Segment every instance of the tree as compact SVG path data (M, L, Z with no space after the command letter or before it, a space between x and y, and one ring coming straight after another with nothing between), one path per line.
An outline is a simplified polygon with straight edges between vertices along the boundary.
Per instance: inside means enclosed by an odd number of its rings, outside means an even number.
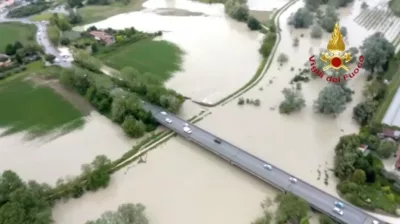
M140 137L145 133L146 127L142 121L140 121L136 120L133 116L127 116L122 124L122 127L126 134L127 134L132 137Z
M377 151L380 157L381 156L383 158L388 158L393 154L391 153L395 152L396 148L395 144L389 141L381 141L381 142L379 146L378 151Z
M77 10L75 11L71 9L70 11L69 9L68 15L69 23L75 25L75 24L79 24L83 20L81 15L79 14Z
M250 30L259 30L261 29L261 25L259 21L255 18L252 16L250 16L247 22L247 25Z
M373 73L376 71L382 71L383 67L394 55L394 48L393 44L386 39L382 33L378 32L366 38L363 42L361 49L362 54L364 57L363 68Z
M377 104L375 101L371 101L369 100L360 103L355 106L353 110L353 119L357 121L359 124L363 126L369 123L370 119L371 121L377 108Z
M356 169L353 174L352 177L352 181L360 185L364 184L366 180L366 175L364 171L360 169Z
M324 15L322 18L319 22L322 28L328 32L332 32L334 28L335 25L339 19L338 16L335 11L335 8L331 6L327 6L325 10Z
M113 212L112 211L108 211L102 214L100 218L94 221L89 221L85 223L87 224L104 224L108 223L117 224L148 224L149 222L145 214L145 206L141 204L135 204L130 203L126 204L123 204L118 207L117 211Z
M275 201L280 203L276 212L276 217L277 223L285 223L289 221L292 222L299 223L303 218L307 217L307 215L310 210L310 208L306 201L305 201L290 193L286 193L288 194L280 194L276 197Z
M279 109L280 113L289 114L295 111L298 111L305 107L305 101L299 91L296 91L292 89L286 88L285 87L282 91L283 94L285 98L283 102L282 101L279 107Z
M249 9L245 2L241 2L236 0L227 0L224 5L225 7L225 12L234 19L238 20L239 21L247 21L249 16Z
M311 29L310 35L313 39L314 38L318 39L322 37L323 33L322 27L318 24L314 24Z
M7 44L5 49L5 53L10 56L14 55L16 52L16 51L13 45L11 44Z
M340 31L343 37L347 36L347 28L343 26L340 28Z
M332 84L330 84L325 87L319 94L318 98L317 99L314 103L314 107L318 113L327 114L331 114L335 116L339 114L344 111L346 107L345 106L347 100L346 98L346 94L342 87L338 85Z
M93 54L98 52L98 44L95 42L91 44L91 51Z
M306 8L299 8L289 19L289 25L293 25L296 28L307 28L312 25L313 21L313 16L310 11Z
M305 0L304 3L305 1L305 5L308 10L312 11L316 11L322 3L322 1L320 0Z
M45 56L45 60L51 63L53 63L53 61L54 61L56 57L54 55L50 54L46 54Z
M280 53L277 59L278 63L282 64L288 62L289 58L288 57L285 53Z
M362 2L361 6L361 10L362 8L363 10L368 8L369 7L367 3L366 2Z
M78 7L82 7L83 5L83 0L67 0L68 5L72 8Z
M66 37L62 37L60 41L60 44L66 46L70 44L70 39Z

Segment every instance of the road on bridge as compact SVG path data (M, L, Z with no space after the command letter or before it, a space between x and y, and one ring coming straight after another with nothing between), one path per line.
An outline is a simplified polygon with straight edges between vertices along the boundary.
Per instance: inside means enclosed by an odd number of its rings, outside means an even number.
M296 177L297 183L292 183L289 178L293 176L267 162L260 159L204 130L192 124L188 124L193 133L187 135L183 130L186 121L172 114L164 115L160 113L164 110L161 108L144 102L144 108L152 113L155 119L161 124L165 126L189 140L194 142L242 169L281 190L292 193L297 196L305 200L315 209L342 223L353 224L383 224L383 221L373 217L356 207L344 202L343 215L336 214L333 210L335 201L341 200L303 181ZM264 167L266 163L273 167L270 171ZM173 121L171 123L165 122L167 117ZM221 140L219 144L214 141L217 138Z

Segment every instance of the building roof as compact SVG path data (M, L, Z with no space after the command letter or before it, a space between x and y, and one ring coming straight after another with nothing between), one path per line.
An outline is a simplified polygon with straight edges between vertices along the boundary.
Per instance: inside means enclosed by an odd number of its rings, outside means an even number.
M396 168L400 168L400 146L399 144L398 149L396 153L396 161L395 166Z
M93 36L98 38L103 41L107 44L109 44L113 43L113 37L107 33L103 31L90 31L89 33Z
M400 88L398 88L395 95L392 100L390 105L384 116L382 120L382 123L392 126L399 126L400 128Z

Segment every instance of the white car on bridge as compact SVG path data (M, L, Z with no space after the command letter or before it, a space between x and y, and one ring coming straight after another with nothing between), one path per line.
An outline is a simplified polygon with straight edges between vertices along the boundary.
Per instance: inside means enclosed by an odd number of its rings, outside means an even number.
M183 131L188 134L191 134L192 132L192 130L190 128L185 126L184 128L183 126Z
M335 207L333 209L334 212L342 216L344 212L342 211L344 210L339 209L341 208Z
M166 118L165 121L168 123L172 123L172 120L170 118Z

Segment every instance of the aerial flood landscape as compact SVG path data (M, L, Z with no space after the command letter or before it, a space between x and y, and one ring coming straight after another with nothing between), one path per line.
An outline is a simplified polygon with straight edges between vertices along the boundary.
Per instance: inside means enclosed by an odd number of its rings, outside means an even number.
M117 4L70 6L56 15L44 10L29 14L14 9L25 16L10 16L33 21L31 27L43 20L49 21L49 32L38 38L49 38L53 45L63 45L73 52L75 62L64 66L62 57L49 55L45 45L39 60L32 62L18 62L20 55L12 38L6 40L15 45L0 44L0 53L5 47L7 55L25 68L5 75L0 81L0 104L8 106L0 115L0 171L12 170L24 181L32 180L50 185L41 194L52 203L42 207L56 224L100 224L105 212L119 210L119 205L142 203L145 207L145 218L132 218L141 221L113 222L117 224L180 224L229 223L234 224L301 223L332 223L348 217L350 204L363 208L366 214L389 223L400 223L400 192L395 189L400 173L393 167L392 178L384 178L381 165L392 158L397 158L398 138L386 135L384 130L400 130L394 125L380 123L400 82L397 78L398 48L400 41L400 20L395 11L395 1L349 1L336 10L340 30L346 49L357 48L361 53L353 53L354 60L349 66L351 74L359 61L358 56L368 54L365 39L379 31L382 35L373 40L390 53L384 65L367 66L344 84L331 83L310 72L310 56L315 55L320 64L319 53L326 50L333 34L325 31L325 23L321 22L319 35L314 34L315 24L302 9L310 8L312 16L318 17L318 10L312 11L311 1L263 0L248 0L245 7L258 23L254 31L249 19L237 19L229 8L229 1L149 0L141 3L124 3L129 10ZM347 203L341 212L332 213L333 201L324 216L311 210L303 197L291 209L302 209L299 216L284 215L285 196L277 189L209 152L190 139L196 132L186 132L186 138L171 134L168 125L175 124L175 120L159 125L139 104L143 99L186 120L222 139L267 162L266 173L278 168L290 173L293 188L302 181ZM40 89L52 89L46 95L60 96L59 108L66 109L58 115L57 107L49 105L52 98L33 101L35 105L19 106L5 94L17 95L21 83L36 82L26 100L34 100ZM322 93L329 87L341 89L335 99L323 100ZM25 50L31 48L33 37L18 40ZM23 112L13 113L13 108L30 113L30 117L18 120ZM321 12L327 14L326 1L318 1ZM297 106L285 106L283 102L290 101L295 105L296 98L301 98ZM0 35L14 32L8 27L3 31L0 25ZM340 154L340 149L349 146L352 152ZM387 89L381 98L373 90ZM339 97L344 103L334 108L335 103ZM268 46L268 38L275 34L275 40ZM356 112L369 105L374 109ZM356 151L366 146L368 153ZM372 88L372 99L365 93ZM15 91L7 90L8 85L15 86ZM12 201L12 192L4 199ZM286 200L299 196L288 194ZM344 135L352 136L347 144ZM62 25L67 17L70 25ZM9 203L0 200L0 212L3 204ZM101 16L102 6L107 15ZM16 219L15 224L26 223Z

